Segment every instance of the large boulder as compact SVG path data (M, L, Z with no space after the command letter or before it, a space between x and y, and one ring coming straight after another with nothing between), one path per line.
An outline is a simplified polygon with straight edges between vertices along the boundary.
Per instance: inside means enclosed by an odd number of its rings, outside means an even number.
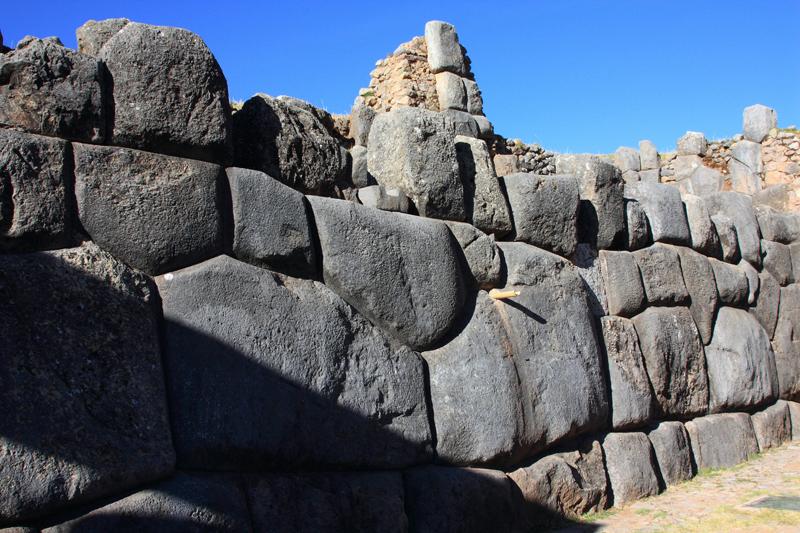
M717 289L714 279L714 272L710 262L706 257L688 248L675 247L680 259L680 264L683 277L690 298L689 308L696 325L702 341L706 346L710 341L712 336L716 314L719 302Z
M785 244L791 244L795 241L800 240L800 214L796 213L787 213L776 210L766 205L754 205L754 209L763 239L778 242Z
M611 400L612 429L623 430L642 425L650 419L654 412L654 402L636 331L629 319L607 316L600 319L607 358Z
M67 143L56 139L0 128L0 251L26 251L64 247L69 244L74 217L71 195L71 156Z
M499 180L495 174L488 148L485 141L460 135L455 137L457 156L461 178L464 187L465 199L466 218L474 226L487 233L493 233L500 237L504 236L512 230L512 223L507 200L501 189Z
M660 423L648 433L648 437L653 447L661 476L666 486L672 485L693 478L693 469L689 436L683 424L676 421L666 421Z
M666 242L683 245L691 245L691 236L684 207L679 190L675 187L666 184L646 182L638 182L625 184L625 197L637 200L644 210L648 220L653 241Z
M178 462L184 468L210 470L256 470L320 466L397 468L429 458L431 441L425 396L425 379L422 359L405 347L397 347L328 288L316 282L286 277L221 255L204 263L157 278L162 300L164 320L164 355Z
M496 287L501 283L502 273L502 257L493 235L487 235L470 224L464 223L447 221L445 222L461 248L475 286L487 290Z
M445 71L464 76L467 72L467 66L462 48L459 43L458 36L454 27L449 23L434 20L426 22L424 34L427 50L427 57L431 72L436 73Z
M566 257L572 256L577 244L577 223L579 203L579 191L577 179L569 175L555 175L541 176L528 173L520 173L502 177L510 204L514 228L513 237L515 241L522 241Z
M757 104L746 107L743 112L743 122L742 131L745 138L756 143L761 143L768 134L770 130L777 127L777 116L774 110L761 104Z
M751 418L759 449L762 452L770 448L779 446L785 442L791 440L792 434L792 423L790 415L788 402L780 400L761 411L754 413Z
M657 475L657 466L652 447L648 438L644 433L632 432L630 433L609 433L603 439L602 443L609 480L613 496L613 505L618 506L645 497L659 494L659 485Z
M731 467L747 460L759 451L757 442L750 416L745 413L726 413L722 414L714 414L697 418L686 423L685 426L690 438L692 453L698 470Z
M0 56L0 126L20 128L28 132L86 142L103 143L106 133L106 120L104 104L105 84L100 63L95 59L64 47L56 37L41 39L27 37L20 42L15 50Z
M228 159L231 145L229 100L227 83L219 65L211 52L199 36L184 29L158 26L129 22L105 42L97 55L108 71L113 107L112 129L107 133L111 144L195 159L223 163ZM102 26L96 26L101 32L108 30ZM88 28L86 34L95 30Z
M749 295L749 281L744 270L736 265L722 262L712 258L708 258L712 268L719 298L719 303L728 305L744 307L747 303Z
M706 206L712 216L719 214L727 216L732 222L736 230L738 244L742 259L746 260L758 269L761 265L761 256L759 226L754 212L751 198L746 195L734 192L720 192L705 197Z
M709 388L709 412L717 412L735 410L744 410L773 401L778 395L778 380L774 357L768 336L755 318L744 310L723 306L719 311L714 328L713 338L705 350Z
M624 251L617 252L601 250L599 254L600 267L604 282L609 314L629 317L637 314L646 304L645 294L638 265L635 257L632 253Z
M232 200L233 228L232 251L236 258L252 264L297 277L315 277L317 273L317 260L309 224L309 215L304 196L267 175L253 170L231 167L226 170Z
M262 171L291 187L305 193L329 195L333 193L336 182L349 182L351 171L349 154L341 142L334 134L333 120L328 113L296 98L282 96L275 98L262 94L257 94L245 102L242 108L234 114L233 123L234 153L234 165Z
M399 107L385 113L378 114L372 124L369 135L368 170L378 183L388 188L398 188L412 199L421 216L460 221L466 220L464 187L461 181L455 143L455 125L442 114L421 108Z
M221 210L223 203L223 170L219 165L124 148L89 145L74 143L76 187L75 188L79 218L84 228L97 244L128 264L153 275L190 265L221 253L223 248L223 222Z
M347 201L309 196L321 247L323 277L326 283L353 307L392 336L415 349L431 348L451 329L460 312L464 297L461 269L460 249L444 223L404 214L392 213L366 208Z
M639 267L646 296L649 303L655 305L671 305L684 303L690 298L682 274L680 259L675 247L657 243L652 246L632 252Z
M171 473L175 460L171 439L158 338L157 312L152 303L157 297L150 281L90 243L79 248L19 255L0 255L0 297L4 303L0 311L0 402L11 415L0 417L0 476L3 488L0 492L0 526L47 514L63 507L115 494Z
M104 44L131 21L124 18L112 18L98 21L94 20L89 20L75 31L79 52L90 56L97 56Z
M683 307L651 307L632 319L638 335L647 371L658 407L657 413L670 417L687 418L704 414L708 405L708 381L706 373L702 342L689 310Z

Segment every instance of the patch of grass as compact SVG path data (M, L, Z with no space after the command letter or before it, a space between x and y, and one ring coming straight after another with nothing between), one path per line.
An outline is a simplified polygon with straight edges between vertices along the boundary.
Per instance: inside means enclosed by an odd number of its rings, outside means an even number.
M241 110L244 104L244 100L234 100L230 101L230 106L233 111L237 111Z
M781 132L785 132L795 134L800 134L800 129L794 128L779 128L778 131Z
M580 517L580 520L585 523L592 523L603 520L612 516L618 512L619 508L613 508L607 510L590 513L585 514Z
M369 98L376 95L374 91L366 91L359 95L363 98Z

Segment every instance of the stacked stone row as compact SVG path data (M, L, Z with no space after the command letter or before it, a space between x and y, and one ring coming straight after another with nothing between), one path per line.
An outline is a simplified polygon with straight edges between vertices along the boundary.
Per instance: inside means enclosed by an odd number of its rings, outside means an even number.
M367 171L384 189L396 188L413 201L419 217L316 195L344 169L341 145L324 143L327 118L300 101L256 96L230 119L176 73L174 61L208 73L225 98L224 78L204 44L190 32L116 20L86 25L79 32L83 53L70 52L52 41L28 40L12 54L20 82L0 87L0 99L39 102L3 118L0 146L3 237L0 270L2 356L0 398L10 415L0 419L0 526L23 526L35 531L196 528L232 531L516 531L563 514L587 512L656 492L700 468L735 464L800 432L800 405L793 403L800 391L798 340L798 216L754 208L746 196L729 192L696 199L663 184L626 184L619 169L589 156L559 156L555 175L513 174L497 179L485 141L461 133L443 113L403 107L377 115L368 131ZM214 123L221 129L224 149L203 141ZM70 77L69 65L92 64L97 75ZM146 77L151 87L126 101L131 85ZM510 301L491 298L493 287L520 292ZM86 78L99 102L79 95ZM37 68L53 57L59 68Z

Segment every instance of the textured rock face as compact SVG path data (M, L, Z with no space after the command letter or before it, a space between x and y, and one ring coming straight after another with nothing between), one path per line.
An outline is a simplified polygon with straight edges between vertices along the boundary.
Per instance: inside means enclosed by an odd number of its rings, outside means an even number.
M363 473L297 474L252 476L247 479L246 488L252 512L252 528L256 531L281 531L302 533L335 532L344 531L401 533L407 531L408 523L404 510L404 494L402 474L394 472Z
M369 136L368 169L378 183L389 188L398 188L411 198L421 216L460 221L465 221L464 190L460 177L455 145L455 126L441 114L418 108L398 108L386 113L380 113L373 122Z
M512 231L512 223L507 200L501 189L500 184L495 174L488 148L484 141L463 136L456 136L455 141L460 174L465 190L465 199L466 217L474 226L487 233L493 233L500 237Z
M738 244L742 259L746 260L758 269L761 264L761 256L759 230L758 222L753 210L751 197L734 192L720 192L706 197L705 201L711 215L721 214L727 216L732 222L736 230Z
M744 109L742 130L745 138L756 143L761 143L767 135L771 129L777 127L777 117L775 111L772 109L760 104L755 104Z
M683 424L679 422L660 422L655 428L648 433L648 437L653 447L660 473L665 484L669 486L693 478L691 451L689 436Z
M668 185L657 183L638 182L625 184L625 197L637 200L645 211L653 240L659 242L667 242L676 244L691 245L691 237L684 207L678 189Z
M800 403L792 401L787 401L792 429L792 433L791 438L794 441L800 440Z
M684 281L690 297L689 308L703 343L706 346L711 340L718 304L718 294L714 279L714 272L708 259L704 256L687 248L675 247L680 259L680 263Z
M642 425L652 418L654 402L637 335L633 325L628 319L608 316L601 318L602 331L607 357L611 396L612 427L616 430L622 430Z
M731 263L738 263L741 256L739 248L737 232L732 220L726 216L719 214L710 216L719 237L722 260Z
M579 202L579 189L576 177L565 175L541 176L525 173L506 175L503 179L511 208L514 227L514 240L528 243L566 257L570 256L574 253L577 242L577 222Z
M648 140L641 140L639 143L639 152L641 165L641 169L644 170L658 169L660 165L659 162L659 158L657 149L654 143Z
M646 303L644 288L642 284L641 275L634 255L624 251L616 252L601 250L598 255L604 280L608 306L608 312L613 315L617 315L629 317L638 313Z
M66 48L55 38L40 39L25 37L15 50L0 56L0 125L7 127L17 127L29 132L81 141L102 143L105 139L104 82L100 66L97 60Z
M718 171L700 164L690 175L689 182L691 185L692 194L704 196L718 192L722 189L725 177Z
M783 443L791 439L792 433L792 423L787 402L783 401L780 401L759 412L752 414L751 419L759 449L762 452L770 448L779 446Z
M97 55L109 72L114 107L113 128L109 133L112 144L184 157L222 163L230 156L230 112L227 83L218 63L203 41L195 34L183 29L155 26L132 22L125 25L104 44ZM97 26L100 32L108 31L101 26ZM94 30L87 28L86 34Z
M166 156L130 149L77 144L72 145L75 153L76 195L79 217L84 228L98 245L123 261L152 275L189 265L221 253L223 244L222 218L220 212L221 197L222 168L210 163Z
M372 185L358 190L358 200L362 205L386 211L406 213L410 212L410 201L407 196L397 189L386 189L380 185Z
M780 285L784 286L794 282L795 278L793 271L792 256L789 246L777 242L762 240L761 246L763 257L763 268L773 276Z
M800 239L800 216L796 213L784 213L776 210L768 206L760 205L755 205L754 209L763 239L788 244Z
M617 506L641 498L658 494L659 489L656 471L657 467L650 442L644 433L610 433L604 438L602 443L610 485L613 493L613 504Z
M709 261L713 270L720 303L735 306L744 306L747 302L749 294L749 282L746 273L739 267L710 258Z
M233 253L239 260L297 277L314 277L317 272L317 261L309 226L306 202L303 195L284 185L265 174L253 170L231 167L226 170L231 193L234 229L233 236Z
M448 332L456 320L464 299L458 246L444 223L412 216L369 209L343 200L310 197L321 248L323 277L326 283L356 309L391 335L415 349L430 348ZM435 299L429 296L433 287L437 292Z
M435 75L436 83L436 91L438 96L439 106L440 110L453 109L467 111L467 94L466 89L461 77L450 72L440 72Z
M758 447L750 416L744 413L727 413L723 414L714 414L694 419L684 424L689 435L694 459L698 469L719 468L727 468L745 461L752 455L758 453Z
M773 343L779 382L781 399L800 400L800 287L794 284L787 287L782 287L780 291L780 300L778 320L773 338Z
M714 225L711 219L703 199L697 196L687 194L682 196L687 215L687 219L691 237L691 244L693 249L706 255L716 257L721 253L719 239Z
M502 257L493 235L486 235L474 227L468 224L455 222L445 222L461 247L474 282L479 288L489 289L500 285L502 273Z
M114 18L99 21L89 20L76 30L77 43L79 52L90 56L94 56L98 55L103 45L126 25L131 22L127 19L123 18Z
M73 216L70 211L71 179L69 168L71 157L67 143L56 139L22 133L12 130L0 129L0 250L31 250L55 248L69 244Z
M641 205L638 201L625 199L626 223L627 247L631 250L636 250L644 247L653 242L647 217Z
M185 531L200 531L237 532L250 530L249 513L244 492L235 479L218 476L181 473L172 478L96 509L79 517L43 530L48 533L68 533L84 531L143 531L148 530L173 531L179 529Z
M714 336L705 350L710 393L709 410L713 412L748 408L770 402L778 396L778 382L774 357L767 334L755 318L744 310L727 307L722 307L719 311L714 329Z
M526 504L526 517L528 525L537 526L542 520L542 508L559 516L577 516L606 509L610 504L609 490L602 447L597 440L585 440L578 445L576 450L549 455L537 461L530 466L511 472L509 476L519 489Z
M681 304L687 301L689 296L682 274L680 261L676 248L657 243L650 247L633 253L640 270L645 293L650 304L661 305Z
M754 306L750 307L748 311L755 316L771 340L775 332L778 316L780 297L780 286L768 272L763 272L759 274L759 292Z
M695 155L702 156L706 154L707 148L707 142L703 133L690 131L687 131L677 142L677 151L679 155Z
M632 319L638 335L647 371L661 414L677 417L690 417L704 414L708 405L708 387L703 350L697 329L688 309L680 307L667 308L651 307Z
M755 304L760 288L759 272L749 263L745 261L740 261L738 266L744 273L748 282L748 294L747 303L751 306Z
M4 487L0 494L0 524L50 513L64 506L103 497L169 474L175 461L170 435L155 313L150 303L154 291L148 280L91 244L55 252L0 256L0 296L4 304L0 313L0 360L0 402L14 415L0 418L0 474Z
M454 27L446 22L438 21L430 21L426 23L424 32L428 55L428 63L433 73L448 71L462 76L466 74L467 70L463 52Z
M275 98L262 94L258 94L247 100L241 110L236 113L233 120L234 160L236 166L262 171L291 187L305 193L316 194L331 194L337 181L347 181L350 173L350 164L347 151L333 134L333 121L329 114L301 100L284 96Z
M280 467L333 466L392 468L413 464L428 457L430 444L422 359L405 347L392 348L386 338L326 287L318 283L286 277L222 256L157 279L164 313L164 355L178 462L182 467L209 470L257 470Z

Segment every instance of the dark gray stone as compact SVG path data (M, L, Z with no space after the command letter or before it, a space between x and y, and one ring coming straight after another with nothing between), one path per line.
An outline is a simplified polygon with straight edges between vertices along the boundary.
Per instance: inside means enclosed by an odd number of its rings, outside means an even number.
M748 311L755 316L761 325L765 330L770 339L774 337L778 316L779 306L781 290L779 285L772 275L767 272L763 272L759 274L759 292L754 305L749 307Z
M449 221L445 223L461 247L476 286L482 289L490 289L500 285L502 273L502 257L493 235L487 235L469 224Z
M459 258L461 251L444 223L413 216L370 209L343 200L309 197L315 220L321 248L323 277L326 283L351 305L390 335L416 349L431 348L450 330L457 318L464 300Z
M465 189L466 218L476 227L487 233L493 233L500 237L504 236L512 230L512 223L507 200L501 189L499 181L495 174L488 148L485 141L463 136L456 136L455 141L461 179Z
M19 43L16 49L0 56L0 126L20 128L28 132L86 142L104 143L106 133L106 118L104 110L104 81L100 64L96 59L73 51L64 47L57 38L40 39L27 37Z
M735 265L722 262L712 258L709 258L717 288L720 303L740 307L746 306L749 295L749 282L744 270Z
M772 275L781 286L787 285L795 281L794 277L791 250L789 246L776 242L765 240L761 240L761 247L763 258L763 268Z
M179 473L172 478L91 511L79 517L45 529L43 533L135 532L140 531L177 532L195 532L208 531L233 533L250 530L250 519L245 495L237 480L231 477L214 476L198 474Z
M625 197L637 200L644 210L648 220L653 241L666 242L684 245L691 245L691 237L685 211L679 190L675 187L660 183L639 182L625 184Z
M103 45L126 25L130 22L127 18L113 18L99 21L89 20L76 30L76 35L79 52L90 56L94 56L98 55Z
M444 71L448 71L462 76L467 74L467 67L462 49L459 42L455 27L448 23L434 20L426 22L424 35L427 47L428 63L432 72L437 73Z
M679 257L684 281L690 297L689 308L696 325L702 341L705 346L711 341L718 304L718 295L714 277L714 272L708 258L690 249L682 247L675 247Z
M693 478L693 473L691 451L689 436L683 424L676 421L666 421L660 423L648 433L648 437L653 447L661 476L666 486L670 486Z
M624 430L643 425L654 415L654 402L636 331L629 319L607 316L601 318L602 331L607 358L611 398L612 428L616 430Z
M75 154L76 195L80 222L95 242L121 260L152 275L183 267L221 253L223 245L222 216L220 210L223 199L223 169L214 164L123 148L95 146L75 143L73 147Z
M762 452L770 448L777 447L791 439L792 435L792 423L788 405L786 401L781 400L763 410L752 415L751 420L753 426L759 449Z
M445 120L451 124L455 131L456 135L477 138L481 137L481 128L475 117L468 112L452 109L447 109L440 113L445 119Z
M714 328L713 338L705 350L707 371L709 384L709 412L718 412L736 410L742 410L772 402L778 395L778 379L774 357L767 334L755 318L744 310L723 306L719 311Z
M714 414L697 418L686 423L685 426L690 438L693 456L698 470L722 468L728 468L745 461L758 452L758 447L750 416L744 413L726 413L724 414Z
M55 248L66 246L70 243L74 215L71 203L71 154L67 143L59 140L0 128L0 251L24 251Z
M494 132L492 123L483 115L472 115L472 119L474 120L477 125L479 134L478 133L478 137L489 142L494 139Z
M718 257L721 253L719 238L704 202L702 198L688 194L684 194L682 198L687 215L687 219L690 231L692 248L708 256Z
M792 260L792 267L793 273L797 272L800 277L800 242L796 242L789 245L790 253Z
M747 195L734 192L721 192L710 195L705 198L706 205L712 217L721 213L731 219L736 230L741 258L746 260L759 270L761 263L761 257L759 227L754 211L751 198Z
M350 473L274 474L248 477L246 485L252 516L252 530L288 533L338 533L342 532L365 533L379 532L400 533L407 531L408 523L404 509L404 494L402 474L397 472Z
M98 57L105 65L109 74L113 100L113 128L108 133L111 144L195 159L223 163L228 159L231 145L230 124L231 119L227 83L219 65L213 55L199 36L184 29L143 24L130 22L113 35L100 49ZM97 27L101 33L107 30Z
M376 114L374 109L366 105L362 97L358 97L351 110L349 125L349 137L352 138L356 146L367 146L369 133L371 126Z
M477 83L473 80L462 78L465 87L467 98L467 111L474 116L483 116L483 104L482 95Z
M638 335L647 371L658 407L658 414L674 417L687 418L704 414L708 405L708 382L702 344L696 327L688 309L681 307L651 307L632 319Z
M739 248L737 232L733 222L730 218L724 215L719 214L710 216L717 233L721 251L721 259L729 263L738 263L741 257Z
M637 172L641 169L640 164L640 157L638 152L636 149L628 147L619 147L613 155L615 165L624 173L627 171Z
M415 533L460 533L511 532L517 529L520 503L513 482L501 471L472 468L455 468L428 466L405 471L404 476L406 495L406 510L409 521L409 531Z
M634 433L610 433L604 437L602 443L610 485L612 490L614 506L619 506L629 502L659 493L659 486L656 472L657 466L650 441L644 433L632 432Z
M652 246L632 252L639 267L646 296L649 303L655 305L668 305L685 303L689 298L689 294L683 279L680 261L676 248L657 243Z
M757 104L746 107L743 112L743 122L742 131L745 138L756 143L761 143L767 135L771 129L777 127L777 116L774 110L761 104Z
M425 397L423 361L406 347L393 347L388 339L324 285L311 281L285 277L222 255L203 263L157 278L164 314L164 357L178 464L184 468L210 470L256 470L318 467L393 468L411 465L429 458L431 442Z
M233 253L238 259L255 265L298 277L317 277L317 260L309 225L306 202L302 194L284 185L266 174L253 170L231 167L226 170L231 193L234 229L233 234Z
M0 315L0 403L13 415L0 417L0 479L4 480L0 496L0 526L48 514L66 506L104 497L170 474L176 459L172 447L158 341L154 288L147 278L120 263L91 243L79 248L19 255L0 255L0 298L4 303Z
M608 306L604 281L597 250L587 243L578 243L575 254L569 259L576 268L588 292L589 299L592 312L597 318L608 314Z
M577 179L573 176L565 175L540 176L527 173L519 173L503 177L511 209L514 227L513 240L529 243L565 257L571 256L574 252L577 244L577 222L579 203L579 191Z
M778 319L773 338L773 344L780 388L780 398L790 400L800 400L800 286L794 284L780 289L780 299Z
M257 94L245 102L242 108L233 115L234 161L236 166L260 170L289 186L304 193L330 195L337 181L350 181L351 171L348 152L334 133L333 120L328 113L301 100L283 96L275 98L262 94Z
M626 223L627 245L628 250L635 250L643 248L652 243L652 238L647 217L641 205L638 201L625 199Z
M598 253L604 282L609 314L630 317L638 313L646 304L645 294L638 265L635 257L632 253L624 251L617 252L602 250Z
M351 180L354 186L358 188L367 187L374 184L374 179L369 175L367 161L367 156L368 152L366 146L354 145L350 151L352 162Z
M368 167L370 173L378 183L388 188L397 188L411 198L420 214L425 217L464 221L466 217L464 188L461 182L455 144L455 127L443 114L419 108L401 107L377 115L370 130L369 140Z
M778 242L785 244L790 244L800 239L800 216L796 213L784 213L765 205L754 205L754 209L763 239Z

